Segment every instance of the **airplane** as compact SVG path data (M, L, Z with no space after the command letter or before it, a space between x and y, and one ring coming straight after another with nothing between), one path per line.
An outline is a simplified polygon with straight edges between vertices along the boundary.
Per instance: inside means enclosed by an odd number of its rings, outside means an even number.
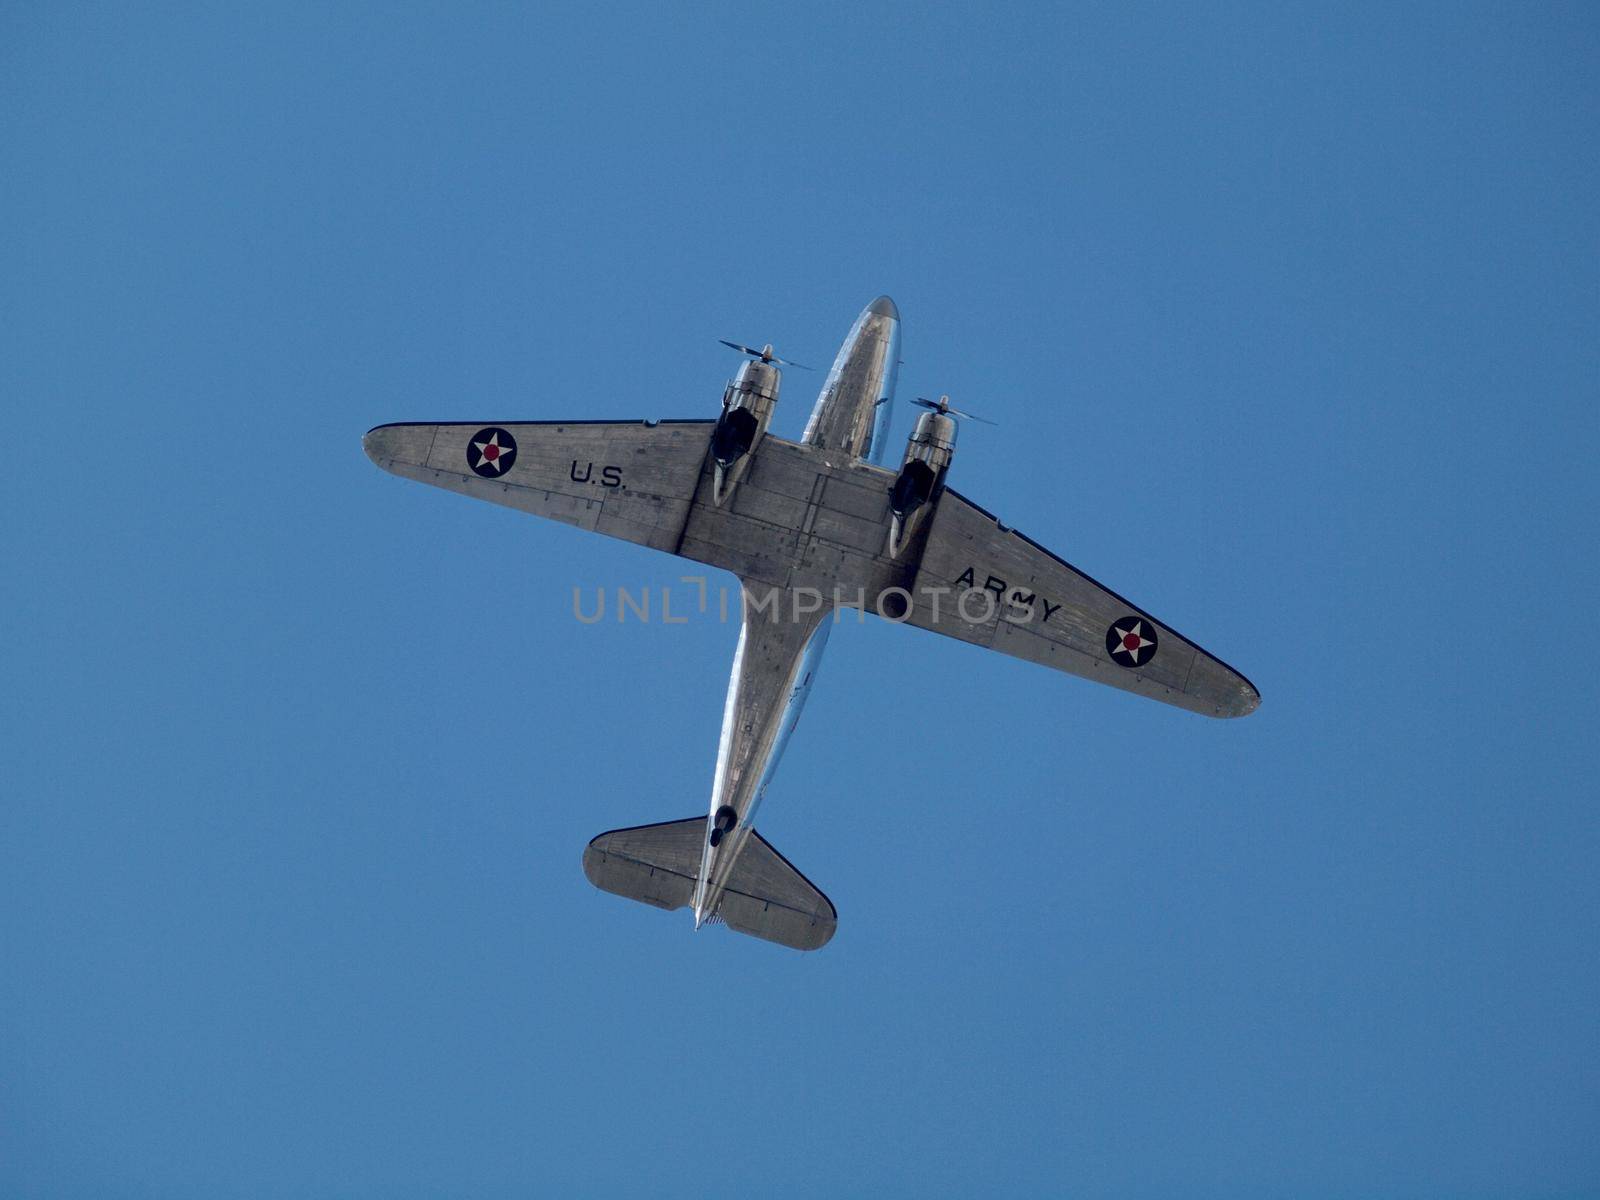
M714 419L404 423L379 425L364 436L364 451L377 466L397 475L659 550L736 574L741 587L741 624L726 700L707 815L603 832L583 852L584 873L601 890L669 910L691 907L696 930L710 922L798 950L816 950L833 938L838 914L831 901L758 833L752 824L808 698L839 611L855 608L1212 717L1247 716L1260 704L1259 691L1241 674L946 485L961 410L925 399L897 470L883 465L900 355L900 315L892 299L881 295L860 311L829 370L799 443L769 432L785 363L771 348L724 343L746 356Z

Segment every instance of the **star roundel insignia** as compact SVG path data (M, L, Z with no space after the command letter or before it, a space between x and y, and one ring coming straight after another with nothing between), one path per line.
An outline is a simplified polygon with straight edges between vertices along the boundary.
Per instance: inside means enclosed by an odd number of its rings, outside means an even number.
M1106 634L1106 646L1112 660L1122 667L1132 668L1142 666L1155 655L1158 645L1157 631L1148 619L1130 616L1121 619L1111 625Z
M504 428L488 427L479 431L469 439L466 450L468 464L477 475L488 478L499 478L508 472L514 463L517 452L516 441Z

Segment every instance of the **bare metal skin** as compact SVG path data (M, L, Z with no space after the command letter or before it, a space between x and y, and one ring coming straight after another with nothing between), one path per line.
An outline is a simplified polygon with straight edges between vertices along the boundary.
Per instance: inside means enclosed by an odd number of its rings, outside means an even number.
M713 420L645 422L526 422L384 425L368 432L363 447L376 464L394 474L633 542L734 573L741 581L741 623L706 816L602 833L585 850L584 870L597 887L662 908L693 907L696 928L709 921L798 949L817 949L832 937L838 917L829 899L755 832L753 820L813 685L838 607L854 607L1198 713L1231 718L1254 712L1260 695L1243 675L944 485L955 449L955 411L944 397L921 415L896 471L881 466L899 356L900 319L893 301L881 296L860 312L828 374L800 443L767 432L780 390L781 361L771 350L726 343L752 356L724 393L722 413Z

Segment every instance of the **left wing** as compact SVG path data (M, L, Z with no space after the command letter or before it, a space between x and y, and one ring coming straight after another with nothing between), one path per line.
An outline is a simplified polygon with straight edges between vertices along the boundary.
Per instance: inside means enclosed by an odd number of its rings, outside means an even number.
M912 592L908 623L1212 717L1239 717L1253 712L1261 701L1258 691L1243 675L1060 558L1010 528L956 492L946 489L936 504Z
M838 583L842 594L875 596L885 586L909 583L911 566L885 557L890 472L765 435L736 489L718 505L713 500L708 452L713 420L680 420L653 422L595 422L575 421L382 425L364 437L365 452L379 467L407 478L667 552L776 588L810 586L829 597Z
M702 471L712 420L679 420L654 422L551 422L392 424L375 427L362 439L365 452L379 467L401 476L668 552L677 551Z

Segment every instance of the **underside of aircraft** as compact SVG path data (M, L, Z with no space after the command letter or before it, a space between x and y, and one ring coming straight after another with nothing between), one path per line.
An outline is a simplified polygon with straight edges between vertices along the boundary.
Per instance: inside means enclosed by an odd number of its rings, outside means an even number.
M1240 673L946 486L960 414L945 398L923 406L897 470L882 465L899 359L900 316L892 300L879 296L859 314L829 372L800 442L769 433L784 363L772 351L725 343L750 356L724 392L720 415L706 420L405 423L378 426L363 439L368 457L394 474L638 544L736 574L741 583L742 619L707 815L605 832L591 841L582 858L589 881L604 890L666 909L693 908L696 928L709 922L797 949L818 949L834 935L838 915L828 898L757 833L752 822L812 687L838 607L855 608L1209 716L1238 717L1256 710L1260 694Z

